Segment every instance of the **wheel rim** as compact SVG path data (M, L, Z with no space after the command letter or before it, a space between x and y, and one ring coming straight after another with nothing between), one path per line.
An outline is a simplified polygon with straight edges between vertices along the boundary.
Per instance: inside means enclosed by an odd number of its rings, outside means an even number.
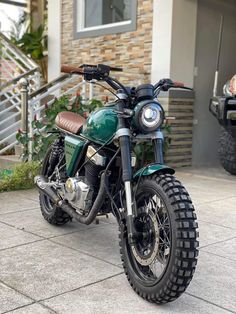
M134 225L138 235L134 245L130 247L127 241L127 251L132 268L139 280L146 286L152 286L157 284L163 276L167 268L169 261L171 249L171 229L170 220L166 204L160 195L153 191L146 191L138 195L136 200L137 212L137 216L134 221Z

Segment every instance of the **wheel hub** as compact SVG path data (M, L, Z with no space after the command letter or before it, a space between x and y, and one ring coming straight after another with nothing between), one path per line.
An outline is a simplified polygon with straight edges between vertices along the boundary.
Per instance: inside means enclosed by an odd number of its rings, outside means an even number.
M148 213L143 213L139 214L135 221L135 224L138 236L135 244L131 246L132 251L133 255L138 263L144 266L148 266L152 264L157 255L159 247L159 231L157 219L155 215L152 210L149 210Z

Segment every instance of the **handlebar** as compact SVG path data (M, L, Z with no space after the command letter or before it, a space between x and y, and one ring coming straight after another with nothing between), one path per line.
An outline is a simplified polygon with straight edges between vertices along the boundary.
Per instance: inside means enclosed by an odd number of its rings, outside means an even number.
M194 89L187 87L186 88L182 82L174 81L170 80L172 79L161 79L159 82L154 85L154 89L156 97L160 92L161 91L167 91L171 88L178 88L187 90L191 90L192 91Z
M107 65L101 64L95 65L87 64L83 64L78 67L74 66L62 65L61 70L61 72L68 73L75 73L79 74L84 75L84 76L89 75L88 81L90 79L100 79L100 80L109 76L110 72L111 71L122 72L123 70L122 68L116 67L112 67Z
M85 80L91 81L93 79L107 82L114 90L122 89L126 93L129 98L130 95L126 87L125 87L117 80L109 76L110 71L116 71L120 72L123 71L122 68L115 67L111 67L103 64L93 65L88 64L84 64L78 67L74 66L62 65L61 72L75 74L83 75ZM177 81L173 81L169 79L162 79L157 83L153 86L155 95L156 97L160 91L167 91L171 88L179 88L187 90L194 90L191 88L185 87L183 83Z
M94 65L86 64L84 64L78 67L72 66L62 65L61 70L61 72L75 74L83 75L85 80L86 80L90 81L94 79L99 81L104 81L110 85L114 90L122 89L127 95L129 98L130 96L126 88L117 80L116 79L109 76L110 72L111 71L115 71L119 72L123 71L123 69L118 67L111 67L107 65L102 64Z

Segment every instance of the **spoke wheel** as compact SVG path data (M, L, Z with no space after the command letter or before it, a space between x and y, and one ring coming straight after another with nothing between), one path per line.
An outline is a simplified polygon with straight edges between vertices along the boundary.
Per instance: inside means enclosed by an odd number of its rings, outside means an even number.
M130 257L138 275L141 279L146 277L146 285L154 285L161 277L168 263L171 244L170 222L167 210L160 196L151 189L140 194L137 200L137 212L138 214L134 221L135 229L137 233L137 238L134 245L131 246Z
M198 243L196 240L197 236L196 227L197 229L196 217L192 203L186 190L172 175L154 175L142 178L138 187L135 200L136 206L136 217L134 218L135 238L134 244L130 245L128 241L126 228L125 224L121 225L120 239L121 255L126 275L133 289L142 297L150 301L158 303L166 303L174 300L182 294L191 280L196 266L197 249Z

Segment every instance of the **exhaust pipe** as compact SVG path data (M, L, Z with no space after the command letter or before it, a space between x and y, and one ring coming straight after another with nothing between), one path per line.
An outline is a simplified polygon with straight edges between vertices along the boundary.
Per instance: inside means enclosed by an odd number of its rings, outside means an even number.
M96 217L104 201L104 199L106 192L106 183L107 175L104 171L101 176L100 187L98 194L96 198L92 207L87 216L84 216L76 212L76 210L69 204L65 201L60 198L54 190L52 186L50 185L45 177L41 175L35 177L35 183L39 190L47 196L58 206L65 212L73 218L77 220L79 222L88 225L92 223Z
M38 189L52 200L54 204L59 205L59 204L62 200L57 194L51 185L50 186L47 180L44 176L40 175L34 178L34 181Z

